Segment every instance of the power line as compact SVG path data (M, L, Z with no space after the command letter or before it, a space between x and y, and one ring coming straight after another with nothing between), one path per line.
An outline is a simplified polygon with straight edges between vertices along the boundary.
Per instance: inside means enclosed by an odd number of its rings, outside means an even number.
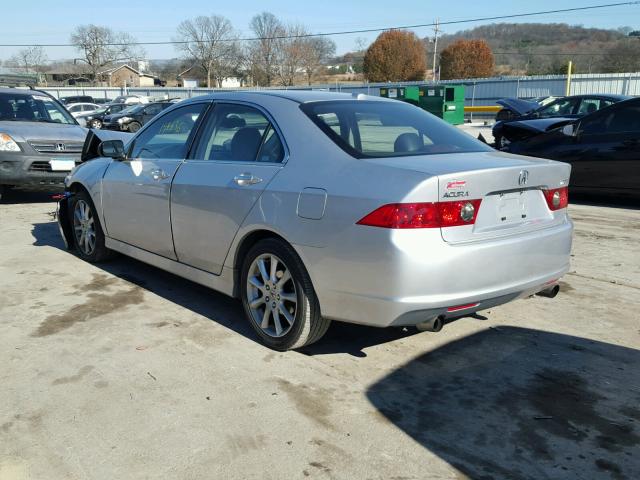
M457 20L410 25L342 31L303 34L299 35L280 35L268 37L253 37L219 40L228 42L241 41L278 40L285 39L320 37L379 32L388 30L405 29L412 29L426 27L433 27L437 25L449 25L527 17L551 14L572 12L606 8L622 6L640 5L640 0L630 1L553 10L541 11L507 15L484 17L462 20ZM171 45L195 43L206 43L206 40L198 41L169 41L117 43L119 42L100 44L104 46L150 45ZM0 47L75 47L75 44L0 44Z

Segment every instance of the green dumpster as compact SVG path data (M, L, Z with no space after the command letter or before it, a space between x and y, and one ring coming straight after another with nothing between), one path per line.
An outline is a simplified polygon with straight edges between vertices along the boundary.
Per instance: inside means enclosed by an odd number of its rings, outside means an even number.
M435 115L451 124L455 125L464 123L464 102L465 96L464 85L423 85L421 86L391 87L384 87L380 89L380 96L388 98L392 98L414 104Z

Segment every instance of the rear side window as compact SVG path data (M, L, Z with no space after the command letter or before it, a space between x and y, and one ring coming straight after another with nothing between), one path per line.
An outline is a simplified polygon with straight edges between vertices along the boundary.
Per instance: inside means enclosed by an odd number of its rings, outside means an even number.
M388 101L343 100L339 101L313 102L302 104L301 109L319 128L341 148L356 158L372 158L449 153L492 151L490 147L417 107L402 102Z
M203 160L277 163L282 161L284 156L284 150L279 136L271 123L261 111L247 105L218 103L214 108L213 114L209 116L203 128L203 133L195 154L193 158Z

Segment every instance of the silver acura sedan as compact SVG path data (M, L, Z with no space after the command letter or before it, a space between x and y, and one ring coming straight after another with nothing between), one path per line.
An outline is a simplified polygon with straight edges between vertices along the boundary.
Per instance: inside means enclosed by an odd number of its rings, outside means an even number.
M415 325L428 330L438 330L444 321L538 293L553 297L558 290L558 279L568 271L573 225L567 213L569 164L500 153L418 108L401 102L369 96L306 91L224 92L183 101L164 111L128 141L108 140L99 144L97 157L80 165L66 179L66 195L59 205L61 231L68 246L89 262L105 261L115 250L242 300L248 321L266 345L277 350L298 348L321 339L332 320L384 327Z

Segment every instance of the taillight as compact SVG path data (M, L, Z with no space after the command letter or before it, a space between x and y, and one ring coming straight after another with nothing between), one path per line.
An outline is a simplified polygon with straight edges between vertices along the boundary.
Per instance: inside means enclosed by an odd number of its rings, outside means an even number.
M476 219L481 200L466 200L460 201L429 203L399 203L383 205L358 221L357 224L362 225L394 229L435 228L474 224Z
M549 208L549 209L553 211L568 207L568 187L562 187L560 188L547 190L543 190L544 195Z

